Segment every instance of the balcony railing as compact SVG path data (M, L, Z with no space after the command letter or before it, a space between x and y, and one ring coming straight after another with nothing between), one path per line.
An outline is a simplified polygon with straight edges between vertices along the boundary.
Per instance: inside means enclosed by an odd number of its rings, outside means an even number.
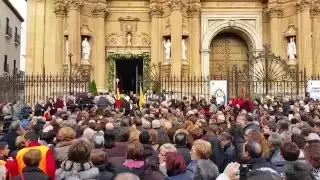
M6 37L12 38L12 28L8 25L7 24L6 31Z
M20 36L19 34L15 33L15 37L14 42L16 44L20 44L21 43Z

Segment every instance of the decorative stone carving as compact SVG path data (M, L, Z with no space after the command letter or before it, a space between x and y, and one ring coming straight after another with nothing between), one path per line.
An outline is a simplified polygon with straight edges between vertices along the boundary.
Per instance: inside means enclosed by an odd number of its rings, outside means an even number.
M84 18L84 22L81 28L81 35L84 36L92 36L91 30L89 28L87 24L87 20L85 19Z
M66 16L67 12L67 8L65 3L64 0L55 0L54 3L55 8L54 6L54 12L56 15L57 16L63 17Z
M283 9L279 6L274 6L276 7L272 7L268 8L266 12L267 12L270 18L279 18L283 16Z
M172 43L171 43L170 39L165 40L167 41L164 40L163 42L165 50L165 60L170 60L171 58L171 47Z
M130 32L138 31L137 30L138 26L138 22L141 20L139 18L130 16L126 16L128 17L121 17L118 19L120 22L120 27L121 31Z
M150 3L149 10L149 14L153 17L158 17L162 16L163 12L163 9L160 3L156 0L151 0Z
M201 5L199 0L191 0L191 1L188 7L187 12L188 16L193 17L200 17L201 11Z
M290 37L296 37L297 33L297 27L296 29L292 22L292 20L289 20L289 23L288 28L284 33L284 38L285 36L288 40Z
M297 0L296 5L298 10L300 11L309 10L311 3L310 2L312 1L308 0Z
M116 33L112 33L108 35L107 35L106 39L107 45L117 45L118 43L118 38L121 37L116 34Z
M95 17L101 17L105 18L105 17L107 13L107 5L105 4L98 4L96 5L95 5L92 11L92 15Z
M296 60L296 52L297 52L296 48L295 37L291 37L289 42L287 46L287 51L288 59L291 60Z
M85 39L82 41L82 58L83 60L87 60L88 62L91 52L91 46L87 38L83 38Z
M83 6L84 5L83 0L68 0L66 1L67 3L68 10L75 10L80 11Z
M228 24L230 28L231 28L235 27L236 23L237 22L233 19L232 19L228 21Z
M129 31L126 35L126 45L128 46L132 46L132 35Z
M142 34L137 37L139 37L141 41L141 45L144 46L149 46L151 44L150 35L149 37L148 33L143 33L145 32L141 33Z
M315 1L317 2L313 2L311 5L310 13L311 17L319 17L320 15L320 1Z
M181 0L171 0L168 2L168 6L172 9L170 10L181 10L181 8L186 6L185 1Z

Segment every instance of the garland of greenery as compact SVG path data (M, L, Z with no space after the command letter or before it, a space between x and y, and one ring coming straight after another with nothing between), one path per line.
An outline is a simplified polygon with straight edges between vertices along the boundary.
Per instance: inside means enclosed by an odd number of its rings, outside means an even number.
M113 54L110 54L107 58L107 59L109 63L109 67L108 86L110 88L114 88L115 86L115 62L116 60L133 59L142 59L143 61L143 89L147 89L149 88L150 76L150 64L151 58L150 60L150 55L145 53L139 54L127 53L115 54L117 53Z

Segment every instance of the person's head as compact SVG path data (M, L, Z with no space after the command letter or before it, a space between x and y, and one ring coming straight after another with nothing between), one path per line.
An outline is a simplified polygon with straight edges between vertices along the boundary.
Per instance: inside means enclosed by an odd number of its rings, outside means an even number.
M115 135L113 131L105 131L104 134L104 141L105 141L104 143L104 147L107 149L113 149L111 148L115 147Z
M279 134L280 133L284 131L288 131L289 129L289 123L285 122L287 121L281 120L279 122L278 120L277 126Z
M150 142L150 137L149 132L145 131L144 131L140 133L139 136L139 141L143 144L149 144Z
M292 134L291 138L292 142L296 143L298 145L299 149L304 149L305 145L306 145L306 141L303 135L299 134Z
M263 180L282 180L281 176L278 173L272 169L265 169L261 168L261 169L251 171L246 174L245 177L246 180L258 180L256 179Z
M17 132L20 128L20 121L13 121L10 126L10 131L13 132Z
M128 142L129 140L129 130L125 128L121 128L123 129L119 129L121 130L117 133L118 137L118 141L121 142Z
M165 162L165 157L166 153L171 152L177 152L177 150L175 146L169 143L165 143L167 144L163 144L159 149L159 153L158 158L159 156L159 162L161 163Z
M175 145L182 146L186 146L187 142L187 134L186 134L182 132L175 134L174 137L174 142L177 144Z
M308 145L304 148L304 152L306 160L308 163L309 164L313 167L314 167L320 164L320 142L311 142L313 143L308 143Z
M219 134L219 137L220 145L223 147L228 143L231 141L231 135L227 132L221 132L223 133Z
M105 164L106 162L105 163L106 157L106 152L100 149L93 149L91 152L90 156L90 160L93 164L95 166L99 166Z
M191 158L192 160L205 159L209 159L212 154L212 149L211 144L207 141L201 139L197 139L199 140L194 141L191 150Z
M135 174L126 172L127 173L121 173L116 176L114 180L140 180L140 178L136 175Z
M134 124L138 127L142 126L142 122L141 118L135 118L134 120Z
M288 142L283 144L280 149L282 157L287 161L295 161L299 158L300 152L300 150L298 146L293 142Z
M23 155L23 161L27 167L35 167L39 166L39 165L41 158L41 151L37 149L32 149L28 151Z
M143 160L144 147L143 146L140 142L136 141L134 142L129 144L127 148L127 153L126 157L127 159L138 160Z
M76 163L85 163L89 161L90 156L91 152L91 148L90 145L87 141L83 140L78 140L70 146L68 153L68 160L69 160Z
M0 155L1 157L5 157L9 156L9 147L7 142L0 142Z
M26 141L25 142L26 146L29 146L29 144L34 142L38 142L39 136L38 134L32 131L28 132L24 135L24 137Z
M253 140L250 140L245 143L244 142L243 149L243 153L244 159L248 159L247 160L251 158L260 158L262 155L262 151L263 153L261 145L257 142Z
M94 135L92 139L94 146L94 148L99 149L104 147L104 142L105 144L104 140L104 136L102 135Z
M294 161L287 163L284 167L284 171L286 179L287 180L315 180L315 178L313 174L311 169L304 163L296 161Z
M76 135L76 133L72 128L68 127L64 127L60 129L58 133L58 139L61 141L71 141L75 139Z
M272 132L269 137L268 139L270 147L271 148L277 148L281 147L282 143L282 139L280 134L278 133Z
M152 129L150 129L149 132L150 137L150 141L151 145L159 144L158 143L158 132L156 130Z
M217 166L210 160L198 160L194 171L193 173L194 175L193 180L211 180L216 179L219 175L219 170Z
M184 173L186 170L186 166L185 161L183 157L180 153L174 152L167 152L165 156L165 160L167 173L168 177L173 176Z

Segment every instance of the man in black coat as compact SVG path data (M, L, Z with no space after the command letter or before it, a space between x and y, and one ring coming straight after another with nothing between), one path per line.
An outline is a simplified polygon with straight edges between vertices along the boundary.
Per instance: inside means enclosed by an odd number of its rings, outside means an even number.
M185 133L181 132L182 133L178 133L174 136L174 140L176 144L177 151L183 155L181 156L183 156L187 166L191 161L191 158L190 149L187 148L187 135Z

